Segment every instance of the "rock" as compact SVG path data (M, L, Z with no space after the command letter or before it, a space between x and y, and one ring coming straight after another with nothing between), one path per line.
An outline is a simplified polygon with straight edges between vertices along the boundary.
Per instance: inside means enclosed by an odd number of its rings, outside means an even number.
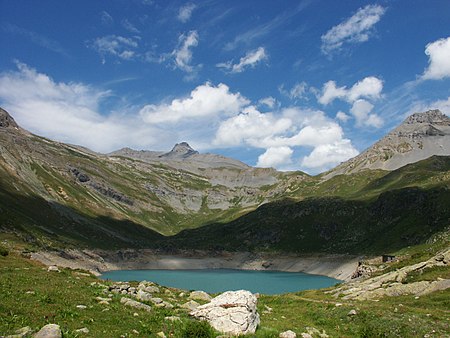
M335 306L338 307L342 306L344 304L340 303L336 303Z
M111 304L107 301L101 301L97 304L104 305L109 305Z
M100 302L108 302L112 301L112 298L105 298L101 297L97 297L94 299Z
M88 328L85 327L80 329L75 330L75 332L79 333L88 334L90 332Z
M325 330L322 330L322 332L319 330L313 327L306 327L307 333L308 334L312 337L316 337L317 336L323 338L327 338L330 336L326 334Z
M62 338L62 333L59 325L55 324L48 324L43 327L34 336L34 338Z
M191 300L181 305L181 307L189 310L192 311L196 309L201 305L195 301Z
M76 305L76 308L81 309L85 309L88 307L84 305Z
M162 332L159 332L158 331L157 336L162 338L166 338L166 337L165 333L161 331Z
M55 265L51 265L53 266L49 266L47 270L47 271L52 272L60 272L59 268Z
M4 337L6 338L21 338L29 336L33 330L28 326L24 327L23 327L17 330L16 330L14 335L10 335Z
M144 290L149 293L160 293L160 289L158 287L154 286L146 286Z
M188 298L194 300L210 301L212 298L210 295L203 291L192 291Z
M122 297L120 301L123 304L127 306L133 307L135 308L144 310L150 312L151 310L151 306L147 305L126 297Z
M295 338L297 337L296 333L290 330L283 332L279 334L279 337L282 338Z
M349 311L347 315L350 316L355 316L357 314L356 310L353 309Z
M164 318L166 319L164 320L173 322L180 321L181 321L181 318L177 316L169 316Z
M152 303L157 304L163 303L163 299L159 298L151 298L150 300Z
M189 314L198 319L208 321L211 326L218 331L228 334L235 335L254 334L260 322L259 314L257 312L257 298L249 291L242 290L238 291L228 291L212 299L211 302L200 306Z
M136 296L137 299L141 301L150 301L152 297L152 295L151 294L147 292L142 290L138 290Z
M301 337L304 338L313 338L312 335L311 335L308 333L301 333Z

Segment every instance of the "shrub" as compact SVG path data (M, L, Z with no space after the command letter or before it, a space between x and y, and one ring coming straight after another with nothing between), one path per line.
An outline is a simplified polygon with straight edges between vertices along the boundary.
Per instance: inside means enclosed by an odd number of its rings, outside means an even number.
M0 256L8 256L9 253L8 249L4 248L6 247L0 246Z
M181 331L181 337L184 338L211 338L216 337L216 335L214 329L205 321L188 320L185 324Z

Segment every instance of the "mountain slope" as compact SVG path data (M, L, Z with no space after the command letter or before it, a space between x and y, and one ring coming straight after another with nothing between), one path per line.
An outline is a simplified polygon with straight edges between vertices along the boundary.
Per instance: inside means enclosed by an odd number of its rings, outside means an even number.
M167 249L175 247L239 250L273 250L307 252L357 252L361 250L375 250L423 241L428 236L449 224L449 195L450 168L448 156L437 156L390 171L367 168L334 175L312 177L301 172L280 173L272 169L252 168L236 160L213 154L199 154L186 143L177 144L169 153L123 149L107 155L99 154L84 148L52 141L32 134L20 128L5 110L0 110L0 230L18 232L22 237L48 246L133 247L161 247ZM417 132L417 124L438 126L436 119L441 117L434 111L411 119L410 127ZM427 138L445 138L446 121L432 132L419 132L422 144L428 144ZM354 159L341 166L350 166ZM187 230L174 237L162 237L176 234ZM384 240L384 234L389 234L389 240Z
M403 123L362 153L354 158L340 165L324 175L325 179L337 175L354 173L366 169L372 169L395 170L407 164L416 162L427 158L433 155L437 155L450 156L450 118L438 110L432 110L422 113L416 113L408 117Z

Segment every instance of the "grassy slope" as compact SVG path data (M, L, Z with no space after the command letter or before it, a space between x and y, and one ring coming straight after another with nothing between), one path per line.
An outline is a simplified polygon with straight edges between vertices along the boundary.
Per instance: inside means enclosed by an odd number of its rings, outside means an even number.
M0 236L1 245L16 248L17 252L5 257L0 256L0 335L9 334L22 327L29 326L36 330L48 323L57 323L62 327L65 337L77 337L76 329L87 327L91 332L86 336L99 337L156 337L157 332L164 331L168 337L195 337L191 335L184 335L187 327L194 326L185 311L177 307L171 310L155 309L149 313L125 307L119 303L119 296L114 296L110 306L99 305L95 300L96 296L105 297L101 288L89 286L97 279L91 276L80 275L78 271L63 269L61 273L47 272L45 267L20 256L24 244L13 237L4 234ZM261 316L261 324L255 337L278 337L280 332L290 329L299 334L307 331L307 327L312 327L325 332L332 337L423 337L426 333L433 337L442 337L449 332L450 309L450 290L437 292L417 299L413 296L383 298L376 302L358 301L343 301L335 298L321 290L317 290L273 296L260 295L258 310ZM444 241L410 248L401 252L405 259L402 264L410 264L415 261L414 255L420 252L432 255L440 248L449 244L448 235ZM180 291L174 291L175 296L169 296L163 292L157 296L174 303L184 303L188 298L176 296ZM164 320L164 316L179 315L183 321L178 324L172 324ZM358 314L352 317L347 315L351 309L355 309ZM449 269L436 275L433 278L445 276ZM83 310L75 308L80 304L88 306ZM209 334L201 337L216 337L218 334ZM267 307L273 308L271 312L267 314ZM337 307L338 301L342 306Z
M192 248L244 250L274 250L306 253L310 252L351 253L379 253L396 250L409 245L414 245L425 241L433 234L443 229L450 224L450 157L434 157L388 173L375 172L371 181L368 177L371 171L350 176L339 176L327 181L313 185L303 191L303 199L280 201L266 204L236 220L225 224L218 223L192 230L185 230L168 241L170 246Z

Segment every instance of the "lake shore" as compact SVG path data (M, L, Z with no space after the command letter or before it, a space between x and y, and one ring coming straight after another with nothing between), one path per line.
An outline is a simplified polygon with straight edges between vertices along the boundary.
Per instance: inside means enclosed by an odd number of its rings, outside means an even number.
M272 271L301 272L326 276L345 281L350 280L351 276L357 267L360 257L345 255L304 255L237 252L222 252L186 251L169 254L147 249L135 250L124 250L112 251L67 249L58 251L44 251L32 253L31 258L47 265L55 265L77 269L84 269L98 275L105 271L135 269L221 269L263 270Z

